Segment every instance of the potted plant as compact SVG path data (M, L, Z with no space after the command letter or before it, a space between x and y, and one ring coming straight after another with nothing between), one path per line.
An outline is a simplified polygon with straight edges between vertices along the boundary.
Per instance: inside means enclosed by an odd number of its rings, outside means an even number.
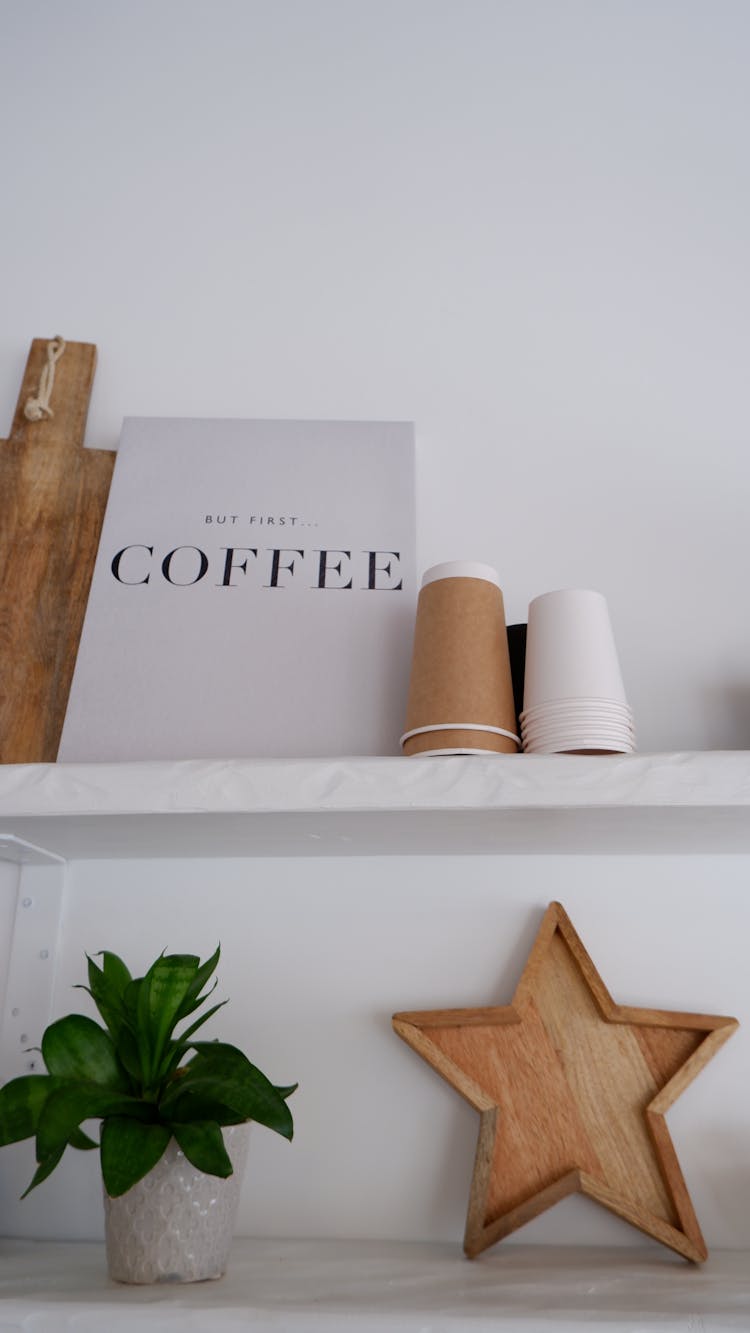
M162 954L141 978L132 978L124 962L114 953L103 951L101 966L88 958L88 990L105 1024L75 1012L52 1023L43 1034L41 1050L47 1072L15 1078L0 1089L0 1146L35 1136L37 1168L24 1196L51 1174L68 1146L85 1151L99 1146L104 1191L109 1274L121 1281L198 1280L223 1274L234 1225L248 1121L257 1121L291 1140L294 1126L286 1100L296 1086L276 1087L234 1045L195 1039L196 1032L226 1001L211 1006L179 1033L175 1030L205 1003L216 984L205 990L220 959L220 948L205 963L194 955ZM101 1120L99 1145L83 1130L84 1121ZM202 1190L209 1199L196 1202L196 1191Z

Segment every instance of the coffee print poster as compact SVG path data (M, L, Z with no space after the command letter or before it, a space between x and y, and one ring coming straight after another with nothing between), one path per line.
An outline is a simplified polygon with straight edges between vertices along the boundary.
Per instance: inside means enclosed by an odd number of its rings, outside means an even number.
M396 754L404 721L415 607L414 433L411 424L129 418L124 423L58 757L68 761Z

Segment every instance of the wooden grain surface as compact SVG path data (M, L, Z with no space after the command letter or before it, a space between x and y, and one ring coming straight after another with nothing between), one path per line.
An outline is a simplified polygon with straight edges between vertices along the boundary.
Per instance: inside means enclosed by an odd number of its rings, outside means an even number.
M553 903L546 913L511 1005L503 1007L396 1014L392 1022L397 1033L480 1112L480 1126L464 1241L466 1253L472 1258L572 1192L581 1192L692 1261L701 1262L707 1252L663 1114L738 1025L733 1018L621 1007L614 1003L561 905Z
M33 423L24 417L25 401L37 392L47 355L48 339L33 340L9 438L0 442L0 494L2 498L0 548L0 763L55 761L115 457L114 453L83 448L83 438L96 361L95 345L69 342L55 368L55 381L50 403L54 416Z

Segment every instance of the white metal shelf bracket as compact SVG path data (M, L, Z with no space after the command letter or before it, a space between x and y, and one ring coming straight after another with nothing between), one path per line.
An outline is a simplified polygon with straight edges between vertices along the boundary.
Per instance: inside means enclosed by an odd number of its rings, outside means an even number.
M25 1074L42 1073L44 1068L39 1052L31 1049L40 1045L43 1032L50 1020L63 906L64 887L67 864L63 858L13 835L0 837L0 858L19 864L19 877L4 1008L0 1025L0 1068L3 1082Z

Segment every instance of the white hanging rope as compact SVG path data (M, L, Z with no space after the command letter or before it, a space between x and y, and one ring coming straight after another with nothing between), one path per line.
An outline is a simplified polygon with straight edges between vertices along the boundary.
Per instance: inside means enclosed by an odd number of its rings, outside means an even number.
M56 363L64 353L66 345L65 340L58 336L51 340L47 346L47 360L43 368L36 397L31 396L27 399L24 409L24 415L28 421L39 421L45 418L52 418L54 414L50 406L50 400L54 384Z

